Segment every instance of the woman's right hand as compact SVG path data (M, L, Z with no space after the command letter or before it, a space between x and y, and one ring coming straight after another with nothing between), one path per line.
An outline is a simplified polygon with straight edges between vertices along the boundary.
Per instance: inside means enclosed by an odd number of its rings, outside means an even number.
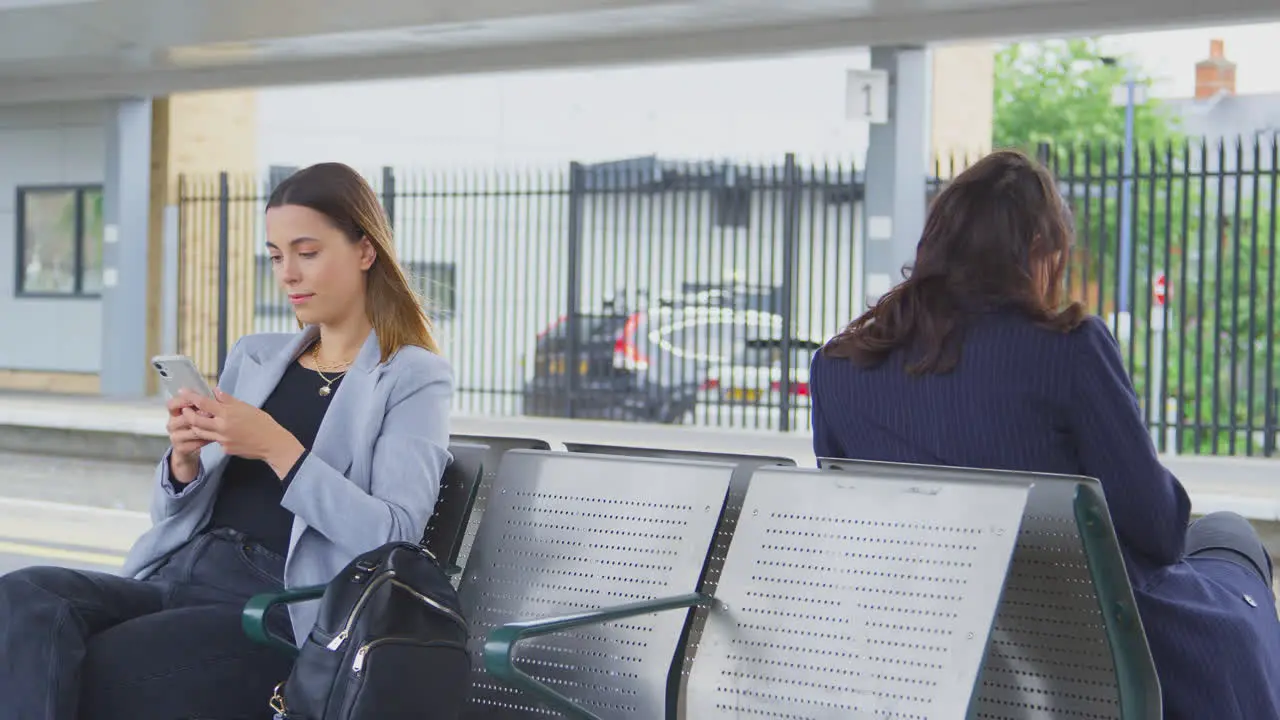
M167 429L172 448L170 459L170 473L174 483L184 485L193 481L199 472L199 452L210 441L197 438L192 428L191 419L196 411L192 405L180 397L173 397L167 403L169 414Z

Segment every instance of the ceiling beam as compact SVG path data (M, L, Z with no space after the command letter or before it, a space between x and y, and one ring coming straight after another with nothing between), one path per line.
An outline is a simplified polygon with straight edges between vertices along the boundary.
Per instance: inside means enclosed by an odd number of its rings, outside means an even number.
M876 45L908 45L974 39L995 40L1039 35L1090 34L1280 19L1280 4L1269 0L1108 0L1061 0L1051 3L1023 7L878 16L856 20L803 22L762 27L665 32L631 37L610 37L449 49L388 55L315 58L201 68L142 69L132 73L87 74L32 80L0 80L0 104L156 95L199 90L416 77L587 66L598 66L736 57L757 57L797 52Z

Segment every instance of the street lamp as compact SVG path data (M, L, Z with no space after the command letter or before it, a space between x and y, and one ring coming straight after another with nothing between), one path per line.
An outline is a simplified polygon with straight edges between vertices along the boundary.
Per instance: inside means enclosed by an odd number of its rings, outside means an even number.
M1132 245L1133 187L1135 159L1134 134L1136 104L1140 101L1138 97L1139 87L1133 68L1114 57L1101 57L1101 61L1107 66L1120 67L1125 71L1125 80L1123 85L1116 88L1112 100L1113 104L1123 104L1125 108L1125 123L1122 168L1122 185L1120 203L1118 270L1119 278L1117 304L1117 313L1129 312L1131 295L1130 280L1133 250Z
M1124 85L1117 86L1111 100L1114 105L1124 105L1124 162L1121 170L1120 211L1120 262L1118 268L1120 275L1120 289L1116 294L1116 318L1117 332L1123 316L1129 314L1129 327L1133 328L1133 293L1129 286L1129 274L1133 272L1133 202L1134 162L1133 116L1139 102L1146 102L1146 86L1139 85L1132 66L1113 58L1102 58L1102 63L1125 70ZM1160 337L1165 330L1166 299L1164 283L1165 274L1160 273L1152 290L1151 329L1154 334L1148 334L1153 356L1148 371L1149 397L1147 403L1147 414L1153 440L1160 446L1162 441L1156 435L1160 419L1165 370L1164 345ZM1178 419L1178 407L1175 403L1164 409L1170 430L1162 446L1167 451L1178 452L1175 424Z

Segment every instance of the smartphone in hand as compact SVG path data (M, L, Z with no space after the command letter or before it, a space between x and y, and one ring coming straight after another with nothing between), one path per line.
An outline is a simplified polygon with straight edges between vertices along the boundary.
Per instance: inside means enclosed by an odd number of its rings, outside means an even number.
M190 357L183 355L156 356L152 360L152 365L159 376L161 384L171 398L176 396L181 390L185 389L210 398L214 397L213 391L204 377Z

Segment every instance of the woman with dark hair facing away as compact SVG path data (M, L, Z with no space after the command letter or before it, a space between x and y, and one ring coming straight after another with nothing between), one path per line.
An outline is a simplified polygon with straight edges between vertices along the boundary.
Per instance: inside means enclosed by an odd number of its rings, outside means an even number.
M1105 493L1162 685L1166 717L1189 720L1257 720L1280 717L1280 627L1271 590L1272 564L1257 535L1243 517L1224 513L1206 516L1188 527L1190 502L1180 483L1159 461L1116 343L1103 322L1064 300L1063 278L1073 233L1068 212L1049 173L1020 153L1001 151L989 155L951 182L932 203L909 276L833 339L814 358L810 376L815 454L822 457L1081 475L1098 478Z
M273 687L289 674L290 661L279 652L253 644L240 630L240 610L251 595L329 582L353 557L391 541L419 541L435 504L448 455L452 370L438 354L427 316L396 260L390 227L372 188L349 167L332 163L307 167L279 184L266 204L266 240L274 275L296 311L299 333L246 335L231 349L213 399L186 392L170 400L168 429L172 445L157 467L151 512L154 524L131 549L121 576L50 567L26 568L0 578L0 720L145 720L266 718ZM304 641L315 621L316 603L302 603L271 617L274 633Z

